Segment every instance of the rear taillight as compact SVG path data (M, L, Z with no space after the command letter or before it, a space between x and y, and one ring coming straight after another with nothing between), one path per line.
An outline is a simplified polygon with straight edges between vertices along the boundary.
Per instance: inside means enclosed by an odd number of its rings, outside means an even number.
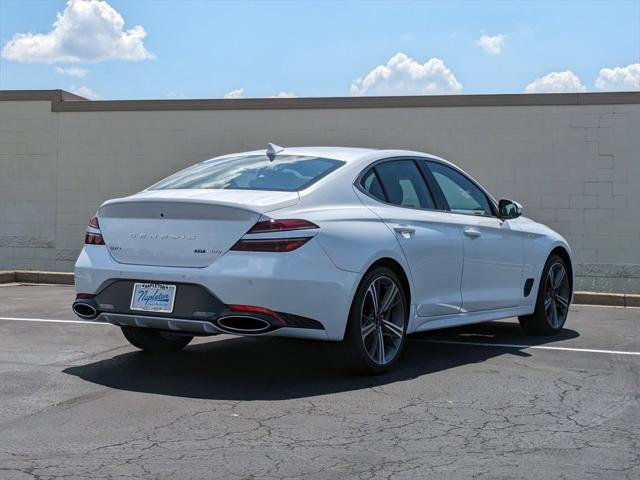
M258 222L246 233L250 237L245 236L237 242L231 248L232 251L276 252L288 252L296 249L300 247L310 240L313 236L312 232L306 236L300 234L290 237L266 238L260 238L260 234L277 233L290 231L315 230L319 228L318 225L306 220L300 219L272 219Z
M298 219L285 219L281 220L271 219L272 220L261 221L257 222L248 232L250 234L256 233L277 232L308 229L315 229L320 228L315 224L306 220Z
M87 228L85 236L85 244L92 245L105 245L104 239L101 234L98 218L95 216L91 218L91 219Z
M267 239L241 239L230 249L234 251L276 252L288 252L298 248L305 244L312 237L303 237L299 238Z

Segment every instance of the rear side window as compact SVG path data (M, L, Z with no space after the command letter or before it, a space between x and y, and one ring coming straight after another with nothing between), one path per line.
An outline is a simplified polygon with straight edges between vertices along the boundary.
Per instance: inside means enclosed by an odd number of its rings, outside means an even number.
M412 208L426 208L433 209L434 205L433 201L422 176L414 162L411 160L397 160L378 164L374 168L379 177L388 202L395 205Z
M449 167L439 163L433 162L426 162L434 178L441 190L452 212L456 213L492 216L492 209L486 195L473 182L457 171Z
M365 191L375 198L376 198L382 201L386 201L386 199L380 182L374 170L375 169L371 169L362 177L361 184Z
M235 189L258 190L293 191L303 190L320 179L343 165L342 161L318 157L286 155L276 155L272 161L265 155L254 155L250 156L240 156L202 162L177 173L165 179L150 187L151 190L178 189Z

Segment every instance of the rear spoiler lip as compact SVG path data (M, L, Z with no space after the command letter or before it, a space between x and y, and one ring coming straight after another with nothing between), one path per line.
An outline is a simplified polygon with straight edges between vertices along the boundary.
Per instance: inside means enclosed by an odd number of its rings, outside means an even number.
M221 206L243 210L254 213L263 214L272 211L294 206L300 202L300 196L299 192L276 192L291 194L292 198L289 200L284 199L280 201L267 203L263 205L257 204L240 203L235 201L227 201L218 199L173 197L167 196L152 196L140 195L150 191L143 191L127 197L116 198L105 201L98 209L98 215L101 209L113 205L142 202L163 203L169 202L174 203L192 203ZM259 190L245 190L248 192L268 192ZM209 190L203 190L199 189L193 191L212 192ZM164 190L164 192L168 192L172 190Z

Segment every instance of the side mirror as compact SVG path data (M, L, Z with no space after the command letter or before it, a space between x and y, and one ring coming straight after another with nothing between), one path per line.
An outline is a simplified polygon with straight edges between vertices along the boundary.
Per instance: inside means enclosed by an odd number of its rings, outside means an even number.
M523 211L522 205L517 202L511 200L505 199L501 199L498 206L500 218L504 220L516 218L521 216Z

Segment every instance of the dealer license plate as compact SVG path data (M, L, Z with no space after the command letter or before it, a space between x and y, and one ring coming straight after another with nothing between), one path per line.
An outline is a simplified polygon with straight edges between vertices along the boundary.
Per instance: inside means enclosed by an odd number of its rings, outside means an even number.
M172 313L174 305L176 290L176 285L161 284L155 283L134 283L130 309L132 310L153 312L168 313Z

